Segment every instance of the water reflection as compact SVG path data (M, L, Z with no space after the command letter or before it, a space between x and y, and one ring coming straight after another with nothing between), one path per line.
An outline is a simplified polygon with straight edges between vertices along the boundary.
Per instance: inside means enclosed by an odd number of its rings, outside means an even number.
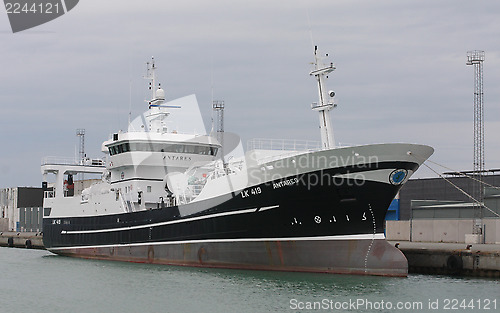
M48 288L71 301L75 301L87 310L135 312L147 307L147 311L176 312L194 311L207 312L237 312L308 311L306 310L294 310L291 305L292 299L305 303L310 302L332 301L339 302L363 300L368 301L419 302L425 307L432 300L448 298L475 299L494 298L500 295L500 280L426 275L411 275L407 278L280 272L200 268L129 263L110 261L88 260L57 256L50 254L38 254L24 260L23 268L31 267L44 270L39 278L29 277L29 283L40 288ZM82 302L84 298L93 298L93 303ZM60 311L69 307L61 306ZM332 310L338 312L347 310Z

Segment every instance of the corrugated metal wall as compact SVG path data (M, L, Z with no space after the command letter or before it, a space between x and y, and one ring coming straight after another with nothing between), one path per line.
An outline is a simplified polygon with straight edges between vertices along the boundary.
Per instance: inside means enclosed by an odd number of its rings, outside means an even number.
M13 188L6 188L0 189L0 218L3 217L8 219L8 231L41 231L41 216L38 212L43 205L43 189L36 187L17 187Z
M442 178L430 178L426 179L419 179L409 180L400 191L400 220L409 220L411 213L411 200L452 200L470 202L470 199ZM466 177L447 177L451 182L470 194L472 191L472 186L473 180ZM488 175L483 177L485 182L494 186L500 186L500 175Z
M19 208L19 214L20 218L19 225L19 231L34 232L42 232L42 225L43 211L42 207L28 207L26 208Z

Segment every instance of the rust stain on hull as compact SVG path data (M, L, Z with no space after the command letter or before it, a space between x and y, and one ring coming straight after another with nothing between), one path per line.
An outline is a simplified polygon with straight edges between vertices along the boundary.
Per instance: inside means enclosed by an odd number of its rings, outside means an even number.
M301 272L341 274L352 274L403 277L407 276L408 270L408 263L401 251L395 248L384 240L359 240L355 245L349 240L344 241L315 241L303 242L281 241L233 243L192 244L188 247L182 244L178 245L119 246L113 247L112 254L110 248L89 248L61 250L58 254L82 258L158 264L182 266L216 268ZM372 253L367 253L370 243L375 246ZM275 263L273 256L280 257Z

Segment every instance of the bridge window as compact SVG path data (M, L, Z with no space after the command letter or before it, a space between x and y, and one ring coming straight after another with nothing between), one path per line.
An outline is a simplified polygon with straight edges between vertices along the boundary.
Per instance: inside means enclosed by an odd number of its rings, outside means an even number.
M183 153L189 154L208 155L214 156L217 154L218 148L217 147L188 144L169 144L149 142L135 142L131 143L127 142L126 142L108 147L110 155L114 155L132 151L155 152Z
M113 155L131 151L130 148L130 144L127 142L120 144L108 147L108 148L110 155Z

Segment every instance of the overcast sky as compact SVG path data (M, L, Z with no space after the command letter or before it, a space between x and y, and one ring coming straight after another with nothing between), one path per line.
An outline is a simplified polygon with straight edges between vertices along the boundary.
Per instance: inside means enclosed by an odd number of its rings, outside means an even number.
M12 34L5 9L0 15L0 187L39 186L41 181L40 162L43 156L74 156L78 142L75 132L77 128L86 128L85 146L87 155L101 157L100 145L113 131L126 128L131 88L133 117L145 110L146 81L142 79L147 61L154 55L159 69L159 77L169 100L195 93L207 124L210 120L212 84L215 99L226 101L225 129L240 135L244 141L253 138L276 138L320 140L317 113L310 110L310 103L318 101L314 79L309 76L313 54L311 37L322 53L329 53L338 68L328 81L328 89L335 90L339 107L332 112L336 141L342 144L404 142L428 144L437 150L431 159L457 170L471 170L473 154L473 68L466 65L466 51L475 49L485 50L484 75L486 146L486 168L500 168L500 148L498 144L500 129L500 1L423 0L359 1L348 0L228 1L113 1L82 0L74 9L57 19L27 31ZM432 172L420 169L417 177L433 176Z

